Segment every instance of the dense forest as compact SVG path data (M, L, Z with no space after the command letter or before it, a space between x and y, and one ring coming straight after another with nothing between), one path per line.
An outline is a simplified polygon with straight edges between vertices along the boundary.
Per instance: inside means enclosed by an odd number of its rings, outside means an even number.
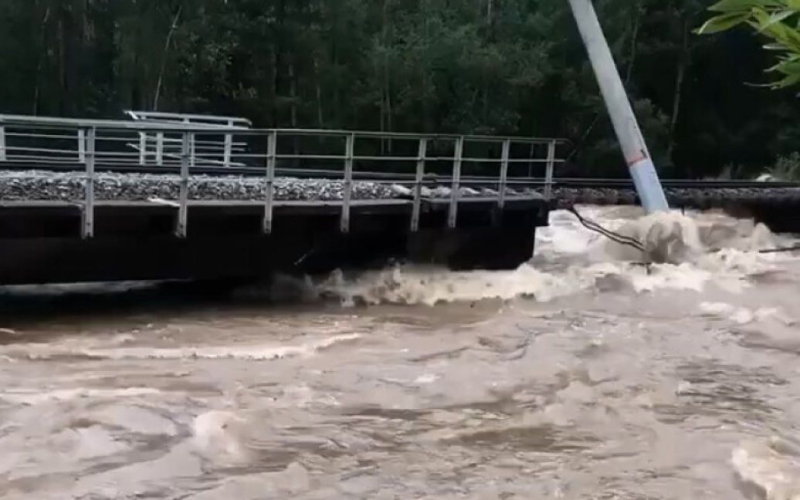
M0 13L0 112L45 115L119 117L125 108L240 115L252 119L258 126L313 127L403 131L486 133L568 137L576 146L572 159L585 175L625 175L622 160L566 0L1 0ZM709 37L693 34L707 17L708 0L597 0L596 6L658 166L666 176L716 176L732 171L740 175L751 175L800 150L800 104L791 90L772 91L757 85L769 81L764 72L770 61L756 36L744 30Z

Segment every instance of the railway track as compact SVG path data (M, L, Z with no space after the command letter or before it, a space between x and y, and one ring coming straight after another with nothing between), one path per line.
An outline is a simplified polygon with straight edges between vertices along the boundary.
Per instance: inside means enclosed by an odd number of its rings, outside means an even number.
M800 182L788 181L722 180L662 179L662 186L667 189L700 189L704 190L800 188ZM614 189L621 190L634 188L632 180L627 178L553 178L553 188ZM265 170L261 168L242 166L218 167L196 166L191 169L192 175L260 177L265 175ZM96 170L120 173L180 174L180 165L149 166L129 165L97 165ZM332 169L280 167L276 167L276 175L290 177L326 178L337 179L342 178L342 170ZM403 183L412 183L415 177L414 173L394 172L362 171L355 169L352 176L356 179ZM78 163L73 164L65 163L47 164L37 163L34 169L52 172L71 172L84 169L83 165ZM509 177L508 186L519 185L529 187L543 186L545 182L543 178ZM461 180L463 184L496 184L496 177L462 175ZM33 170L31 163L0 162L0 170L19 171ZM450 179L445 175L430 174L425 176L425 183L449 183ZM442 160L444 164L451 160ZM437 160L431 161L435 165Z
M675 179L665 179L661 181L664 188L687 189L762 189L789 188L800 188L800 182L784 181L725 180L697 180ZM605 188L634 189L633 181L626 179L609 179L572 178L568 179L554 179L554 185L561 187L588 188Z

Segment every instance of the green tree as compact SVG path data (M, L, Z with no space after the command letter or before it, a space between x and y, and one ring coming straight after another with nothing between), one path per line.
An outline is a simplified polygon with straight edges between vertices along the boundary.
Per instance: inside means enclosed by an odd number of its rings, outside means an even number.
M588 58L565 0L2 0L0 12L0 113L117 117L127 108L242 115L261 127L314 127L404 131L479 133L566 137L576 145L571 158L576 175L627 176ZM786 92L764 92L745 83L762 80L769 58L754 36L736 31L716 37L688 37L689 29L705 21L706 0L596 0L596 7L650 148L665 176L713 176L733 162L750 174L795 150L800 131L796 118L800 103ZM791 27L796 18L788 16L777 21ZM788 59L791 53L784 49L777 55Z

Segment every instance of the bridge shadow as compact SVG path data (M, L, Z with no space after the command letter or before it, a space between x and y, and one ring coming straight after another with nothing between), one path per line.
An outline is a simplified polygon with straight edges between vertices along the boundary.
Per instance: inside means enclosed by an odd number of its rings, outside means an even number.
M58 323L100 323L121 318L174 317L202 314L223 314L239 311L257 311L267 313L279 306L282 311L309 306L302 298L300 290L289 290L284 288L279 295L272 290L275 279L262 282L224 281L205 281L201 282L185 281L105 283L73 285L55 285L0 287L0 329L11 335L15 329L34 328L38 325Z

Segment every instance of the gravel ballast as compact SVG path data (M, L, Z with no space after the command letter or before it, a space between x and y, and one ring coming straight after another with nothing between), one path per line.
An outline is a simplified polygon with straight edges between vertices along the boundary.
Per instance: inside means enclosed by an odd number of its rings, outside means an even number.
M0 171L0 201L82 201L85 196L85 174L76 172L58 173L43 171ZM95 175L95 200L142 201L155 199L176 200L180 197L181 176L170 174L150 174L101 172ZM266 180L261 177L192 175L189 179L189 199L209 201L252 201L263 200L265 196ZM343 199L344 182L339 180L280 177L274 180L274 199L281 201L334 201ZM351 200L368 200L413 198L413 192L409 187L389 183L366 181L353 181ZM423 188L423 197L443 198L451 196L451 189L445 186L433 188ZM474 189L465 186L461 190L461 197L496 196L498 192L488 189ZM521 194L510 189L509 196Z
M36 170L28 171L0 171L0 201L47 201L82 202L85 197L85 174L81 172L60 173ZM172 174L98 172L95 177L95 200L116 201L178 200L180 196L180 176ZM800 188L733 188L715 189L693 188L666 188L666 194L671 204L676 207L705 208L725 205L732 202L766 204L800 204ZM192 175L189 180L189 199L204 201L260 201L265 199L266 181L263 177ZM339 180L280 177L274 180L276 201L337 201L343 198L344 182ZM636 205L638 201L635 191L629 188L589 188L559 187L553 189L554 207L566 208L575 204L620 205ZM352 183L352 200L413 199L413 192L408 185L403 186L390 183L358 180ZM495 198L498 191L489 188L461 187L460 198L481 197ZM425 198L449 199L452 191L446 184L431 188L424 187L422 193ZM541 190L515 186L507 189L507 197L541 195Z
M54 173L39 171L20 172L14 171L0 172L0 200L9 201L38 200L47 201L81 201L85 195L85 175L76 173ZM95 177L95 199L100 200L141 201L153 199L177 200L180 196L181 179L178 175L166 174L140 174L98 173ZM251 201L264 199L266 182L264 178L237 176L218 176L194 175L189 178L189 200ZM343 199L344 183L336 180L283 178L274 180L275 200L308 201L322 201L339 200ZM352 199L385 199L397 196L391 186L379 183L356 181L352 187Z

